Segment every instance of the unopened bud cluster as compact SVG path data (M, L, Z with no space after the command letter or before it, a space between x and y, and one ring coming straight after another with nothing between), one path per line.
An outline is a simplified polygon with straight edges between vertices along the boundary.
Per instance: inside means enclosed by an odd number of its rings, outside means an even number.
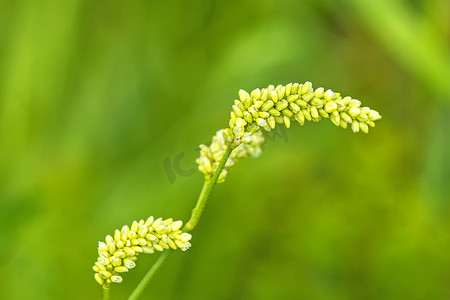
M183 222L170 219L162 220L162 218L156 219L150 217L146 221L142 220L133 222L131 228L126 225L120 230L115 231L114 236L107 235L105 242L99 242L98 251L98 258L93 267L95 274L95 280L101 285L108 285L112 282L119 283L123 280L120 274L126 272L135 267L135 262L139 253L153 253L156 251L163 251L170 248L175 250L179 248L184 251L188 249L191 245L190 243L191 235L180 230Z
M199 166L199 170L205 175L205 180L210 180L218 166L227 148L228 144L224 138L224 131L222 128L213 136L211 145L209 147L205 145L200 145L200 157L195 160ZM258 133L245 135L238 139L242 142L238 146L233 149L217 181L219 183L225 180L228 170L240 159L250 156L257 157L261 152L261 145L263 144L264 140L262 132L256 132Z
M306 82L302 84L296 83L276 86L271 85L266 88L253 90L250 94L243 90L239 90L239 100L235 100L232 109L229 125L230 127L224 130L224 136L227 142L236 145L240 144L243 137L256 132L263 128L268 131L275 128L276 124L283 124L289 128L292 121L296 121L302 125L307 121L318 121L324 118L328 118L336 125L344 128L351 127L354 132L361 131L368 134L369 127L375 127L375 121L382 118L378 112L367 107L361 107L361 101L348 97L343 97L329 89L325 91L322 87L313 90L311 82Z

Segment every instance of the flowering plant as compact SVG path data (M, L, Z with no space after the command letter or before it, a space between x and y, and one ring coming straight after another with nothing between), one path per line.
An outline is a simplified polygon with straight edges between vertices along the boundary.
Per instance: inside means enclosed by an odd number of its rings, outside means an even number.
M361 107L361 101L347 97L343 97L338 93L320 87L314 90L310 81L302 84L296 83L276 86L271 85L266 88L253 90L250 94L243 90L239 90L239 100L235 100L230 114L229 127L219 130L213 137L210 146L200 145L200 155L197 159L198 168L204 175L205 181L196 205L188 222L182 227L183 223L179 221L156 219L151 217L146 220L134 221L130 228L126 225L115 231L114 236L108 235L104 242L99 242L97 260L93 266L95 280L103 287L104 299L109 299L110 284L120 283L123 279L121 274L135 267L138 254L147 253L163 252L128 299L137 299L172 251L178 249L185 251L190 248L191 232L196 226L216 183L224 182L230 168L241 159L250 156L256 157L262 152L261 147L264 142L262 130L271 131L279 124L289 128L294 120L302 125L307 121L317 122L323 119L330 119L332 123L343 128L350 126L353 132L369 133L369 127L374 127L377 120L382 119L378 112L367 107Z

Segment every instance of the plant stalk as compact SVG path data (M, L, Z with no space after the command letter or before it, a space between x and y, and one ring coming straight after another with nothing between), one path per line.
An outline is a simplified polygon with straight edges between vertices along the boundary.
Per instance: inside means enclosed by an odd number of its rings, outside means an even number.
M203 212L208 200L217 181L234 147L230 144L227 148L224 154L222 159L219 164L211 179L207 181L205 181L202 190L200 194L196 205L192 212L191 217L182 230L187 232L193 230L197 224Z
M147 286L158 270L165 261L169 255L174 251L171 250L166 250L161 254L157 260L152 266L133 292L128 299L133 300L138 299L138 297L142 294L144 290Z
M196 226L203 212L208 200L217 181L231 153L234 148L231 144L229 144L218 166L210 180L205 181L195 207L192 211L191 217L190 218L183 228L183 231L187 232L193 230ZM131 300L136 300L142 293L156 273L166 260L169 255L174 251L172 250L167 250L163 252L144 277L133 292L128 299ZM109 296L109 290L108 292L108 298Z
M103 300L109 300L110 298L110 285L104 285L103 288Z

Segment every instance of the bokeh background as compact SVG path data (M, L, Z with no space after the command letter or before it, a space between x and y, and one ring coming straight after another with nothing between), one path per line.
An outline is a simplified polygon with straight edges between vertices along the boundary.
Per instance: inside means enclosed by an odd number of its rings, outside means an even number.
M368 135L338 128L328 121L297 126L269 140L261 157L240 162L230 173L226 182L217 186L192 241L193 247L187 252L174 254L145 292L145 299L450 299L449 111L450 87L450 2L445 0L313 1L175 1L1 0L0 11L0 299L100 299L101 289L93 278L92 265L96 258L97 242L124 224L151 215L187 220L204 180L194 163L199 143L207 143L216 130L227 125L230 109L240 87L247 90L274 84L311 80L315 87L322 86L362 100L364 104L381 112L383 118ZM157 257L141 256L135 269L124 276L124 283L112 287L112 299L125 299Z

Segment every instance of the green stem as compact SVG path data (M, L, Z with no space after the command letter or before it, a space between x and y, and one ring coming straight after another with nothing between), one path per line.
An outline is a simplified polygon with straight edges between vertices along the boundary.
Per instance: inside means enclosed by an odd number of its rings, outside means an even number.
M234 147L230 144L227 148L220 162L211 179L207 181L205 181L201 192L196 205L192 212L190 220L184 225L183 231L190 231L194 229L198 222L203 212L212 191L232 151Z
M201 192L198 199L195 207L192 212L191 217L188 221L183 228L183 231L190 231L194 229L198 222L203 212L212 191L221 173L224 168L227 161L234 147L230 144L227 148L218 166L210 180L205 181ZM129 298L129 300L133 300L137 299L148 285L151 280L170 254L173 250L165 250L153 265L138 285Z
M142 294L144 290L147 286L158 270L165 261L169 255L174 251L171 250L167 250L163 252L144 277L133 292L128 299L133 300L138 299L138 297Z
M103 300L109 300L110 298L110 286L108 285L103 285Z

